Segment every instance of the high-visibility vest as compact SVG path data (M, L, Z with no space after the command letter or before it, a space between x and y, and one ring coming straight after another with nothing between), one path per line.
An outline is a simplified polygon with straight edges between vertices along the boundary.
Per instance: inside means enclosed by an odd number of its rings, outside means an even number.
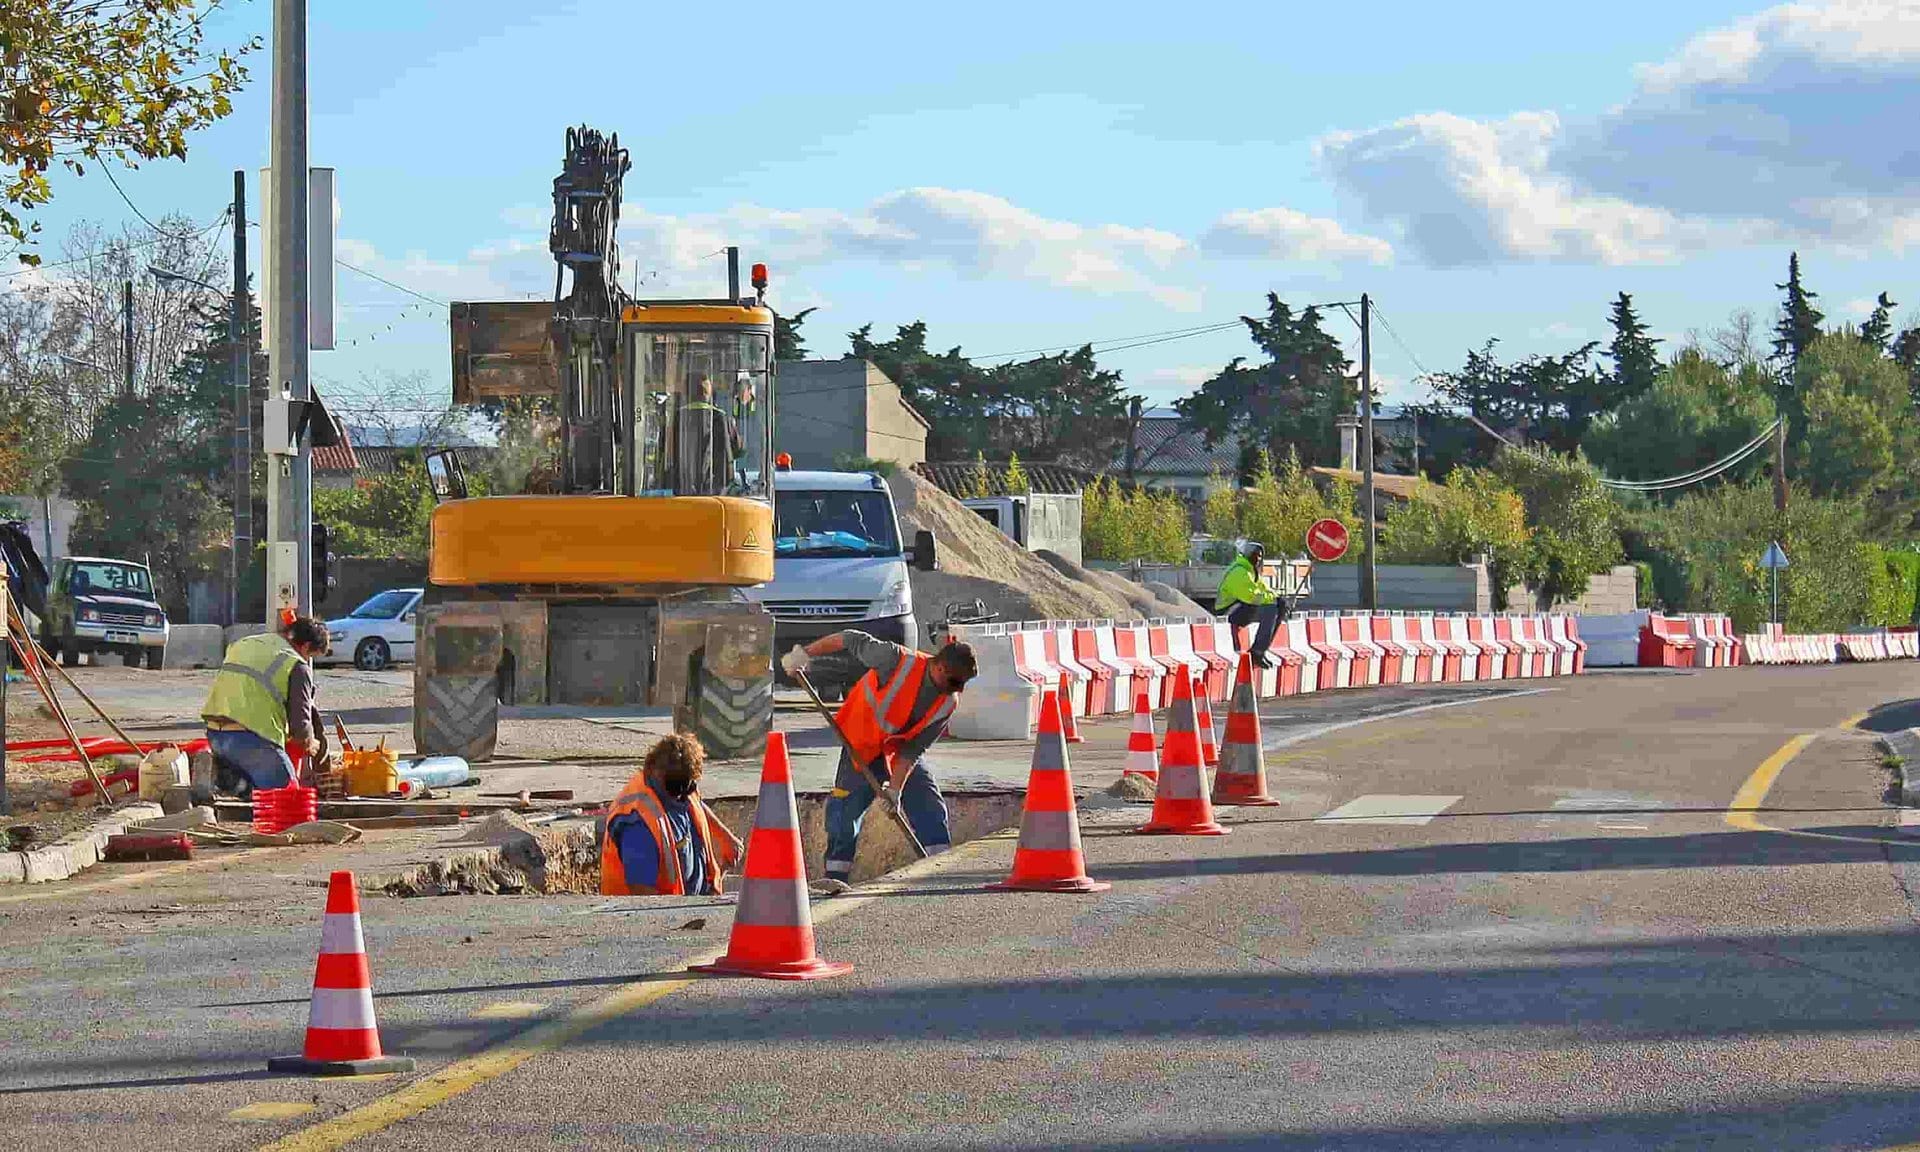
M225 718L277 745L286 745L289 733L288 702L291 673L302 658L285 638L275 633L264 633L237 640L227 651L202 710L203 718Z
M682 874L679 852L661 800L646 782L644 770L630 779L621 795L609 807L602 835L600 889L602 895L699 895L685 892L686 880ZM643 820L658 848L658 871L651 889L630 887L613 830L617 817L636 814ZM704 870L716 893L721 892L721 872L737 863L738 855L731 837L722 833L717 842L713 827L717 822L696 794L688 798L691 820L700 843Z
M842 731L861 759L857 767L864 767L883 757L890 771L895 756L909 742L932 725L949 719L955 706L953 694L943 694L918 721L910 724L911 712L933 657L914 651L903 656L884 688L876 671L869 670L848 695L836 717Z

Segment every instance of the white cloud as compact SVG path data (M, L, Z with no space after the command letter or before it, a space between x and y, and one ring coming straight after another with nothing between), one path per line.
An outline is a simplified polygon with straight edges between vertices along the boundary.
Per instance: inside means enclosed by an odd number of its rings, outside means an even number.
M1231 257L1256 257L1295 261L1326 261L1365 260L1378 265L1391 261L1394 252L1389 242L1370 236L1352 234L1334 220L1311 216L1285 207L1272 208L1232 211L1220 218L1200 240L1200 246L1210 254Z
M1920 106L1920 0L1830 0L1785 4L1697 35L1667 60L1640 67L1626 102L1593 120L1564 124L1553 112L1527 111L1496 119L1472 119L1441 112L1412 116L1375 129L1329 135L1317 145L1323 166L1365 213L1414 253L1438 266L1543 260L1614 264L1672 260L1691 251L1769 241L1825 244L1843 252L1900 251L1920 243L1920 152L1907 146L1913 107Z

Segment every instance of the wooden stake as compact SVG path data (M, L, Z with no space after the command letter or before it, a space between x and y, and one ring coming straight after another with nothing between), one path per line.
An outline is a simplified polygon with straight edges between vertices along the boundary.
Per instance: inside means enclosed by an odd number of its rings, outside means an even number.
M93 766L92 760L83 746L41 665L40 650L14 612L15 626L21 631L19 637L9 636L10 643L21 660L23 668L46 700L53 715L105 805L112 807L113 798ZM25 645L20 644L20 637L27 640Z

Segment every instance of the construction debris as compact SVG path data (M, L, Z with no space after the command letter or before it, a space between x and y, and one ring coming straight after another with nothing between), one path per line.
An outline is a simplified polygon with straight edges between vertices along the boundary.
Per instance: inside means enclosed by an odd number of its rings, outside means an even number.
M193 842L183 832L141 832L120 834L108 837L102 858L109 862L132 862L186 860L192 857Z

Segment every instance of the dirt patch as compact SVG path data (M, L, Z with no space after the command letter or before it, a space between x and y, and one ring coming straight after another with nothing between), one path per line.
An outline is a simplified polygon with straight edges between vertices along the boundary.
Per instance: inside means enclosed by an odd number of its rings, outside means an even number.
M1131 609L1130 618L1150 618L1204 615L1193 602L1168 585L1156 583L1142 584L1114 572L1085 568L1067 558L1046 549L1032 554L1068 579L1103 591L1124 601Z
M913 594L923 620L941 620L947 603L980 599L1003 620L1058 619L1131 619L1139 614L1128 600L1107 588L1067 576L1045 561L1019 547L971 510L910 470L897 471L887 479L906 533L927 530L936 536L941 566L939 573L912 572Z
M598 894L600 822L593 820L522 832L500 823L487 834L500 836L498 845L460 852L400 874L368 877L362 887L400 897L448 895ZM1011 791L948 792L949 822L955 846L1018 824L1025 794ZM876 804L863 822L852 880L859 884L911 864L916 858L897 825ZM824 875L824 794L808 793L796 797L808 877L818 879ZM750 835L756 799L748 797L715 799L710 805L716 817L744 842ZM467 837L468 842L485 827L480 825Z
M1140 802L1150 801L1154 799L1156 788L1155 783L1143 776L1132 773L1125 773L1104 791L1106 795L1129 801Z

